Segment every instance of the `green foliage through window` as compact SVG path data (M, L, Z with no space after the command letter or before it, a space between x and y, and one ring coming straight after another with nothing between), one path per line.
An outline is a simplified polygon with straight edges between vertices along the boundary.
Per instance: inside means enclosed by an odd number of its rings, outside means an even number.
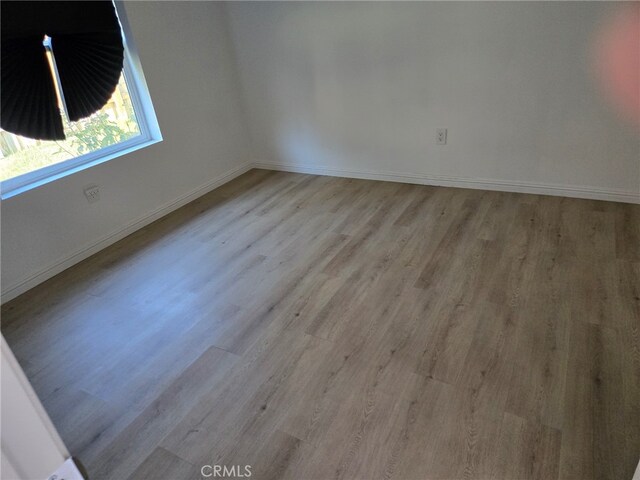
M138 133L125 130L116 123L110 120L107 114L103 112L98 112L85 121L76 122L76 125L66 122L65 129L68 133L68 139L76 149L78 154L82 154L98 150L102 148L122 142Z

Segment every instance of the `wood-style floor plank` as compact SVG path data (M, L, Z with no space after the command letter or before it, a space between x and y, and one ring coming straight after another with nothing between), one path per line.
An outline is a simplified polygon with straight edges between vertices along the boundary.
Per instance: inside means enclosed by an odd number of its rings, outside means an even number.
M640 206L575 199L402 184L253 170L144 228L2 306L2 330L73 455L86 466L91 479L196 479L203 465L252 466L252 479L581 479L630 479L640 458Z
M128 478L128 480L157 480L158 478L169 479L192 480L201 480L203 477L200 470L171 453L161 448L156 448L145 460ZM212 473L212 470L204 469L205 474Z

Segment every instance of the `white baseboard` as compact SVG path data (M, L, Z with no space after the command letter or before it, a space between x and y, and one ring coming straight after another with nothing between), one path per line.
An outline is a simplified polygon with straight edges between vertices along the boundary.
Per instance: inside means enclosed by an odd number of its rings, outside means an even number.
M257 162L252 165L256 168L319 175L375 180L389 181L405 183L500 191L557 196L640 204L640 192L632 192L600 189L595 187L575 186L521 182L436 175L412 174L329 168L310 165L263 162Z
M181 207L253 168L252 163L247 163L241 166L230 170L218 176L188 193L183 195L119 229L95 241L74 253L58 260L22 281L2 289L2 304L12 299L94 254L158 219Z

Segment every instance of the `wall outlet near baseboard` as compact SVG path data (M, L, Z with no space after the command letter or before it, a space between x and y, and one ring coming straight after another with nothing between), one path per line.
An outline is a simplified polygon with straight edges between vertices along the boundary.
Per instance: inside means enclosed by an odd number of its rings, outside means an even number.
M84 190L84 194L87 199L88 203L94 203L99 201L100 199L100 189L98 185L93 185L86 187Z
M446 145L447 143L447 129L445 128L438 128L440 129L436 129L436 143L439 145Z

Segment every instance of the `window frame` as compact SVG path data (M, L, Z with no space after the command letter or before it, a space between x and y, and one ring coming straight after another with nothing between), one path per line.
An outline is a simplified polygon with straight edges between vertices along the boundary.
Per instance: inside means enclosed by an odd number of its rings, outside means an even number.
M138 125L140 134L125 141L54 164L4 180L0 184L0 196L3 200L113 159L156 143L162 141L162 137L141 65L124 9L122 1L115 1L116 10L123 30L124 57L123 68L123 73Z

